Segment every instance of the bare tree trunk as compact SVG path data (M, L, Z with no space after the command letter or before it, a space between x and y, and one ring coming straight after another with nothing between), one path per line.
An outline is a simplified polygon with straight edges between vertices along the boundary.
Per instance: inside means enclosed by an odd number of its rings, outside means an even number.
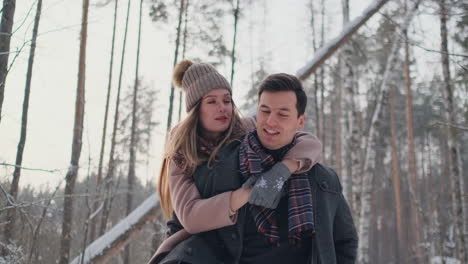
M397 245L395 249L396 257L396 263L406 262L405 245L406 239L403 234L403 227L402 204L401 189L400 170L399 159L397 149L397 137L395 115L395 91L396 87L392 86L389 90L389 113L390 117L391 137L390 139L391 143L391 156L392 180L395 200L396 214L397 238Z
M185 3L184 0L180 0L180 2L178 24L176 31L176 45L173 64L174 68L177 63L178 59L179 47L180 42L181 28L182 21ZM168 132L170 129L172 125L172 119L174 100L174 86L171 82L171 86L169 99L169 103L168 118L166 130Z
M1 13L0 34L0 89L0 123L2 116L2 107L4 99L4 92L6 79L8 72L8 61L10 49L10 44L12 32L16 2L16 0L3 0L3 5Z
M394 65L397 54L400 47L400 41L398 40L399 32L395 32L394 39L391 52L387 60L385 71L381 85L376 107L372 116L369 132L366 144L366 148L364 160L364 175L362 183L362 187L361 206L359 222L359 237L358 258L358 262L362 264L369 264L369 232L370 220L368 216L370 212L370 201L373 188L372 184L373 180L375 164L375 142L376 132L379 125L379 118L382 107L383 98L385 98L388 87L387 83L391 72ZM409 25L418 6L421 0L417 0L414 5L410 10L401 26L401 29L406 29Z
M186 55L186 48L188 32L188 14L189 0L184 0L186 1L185 6L185 12L183 38L183 43L182 48L183 46L182 53L182 59L185 59ZM179 91L179 104L178 119L179 123L181 121L182 107L182 103L183 95L182 91Z
M30 52L27 71L22 114L22 121L20 135L20 139L17 148L17 152L14 172L13 173L13 179L10 188L10 196L15 200L17 199L18 187L21 174L21 169L23 157L24 149L26 142L28 119L29 100L30 96L32 74L35 54L36 42L42 7L42 0L38 0L35 19L32 36ZM7 223L4 230L4 241L8 242L12 238L14 230L14 226L16 219L16 209L14 208L7 210Z
M69 258L71 239L71 228L73 217L74 189L79 167L79 161L81 152L84 116L85 96L85 81L86 59L86 44L87 38L88 18L89 0L83 0L81 33L80 38L80 47L78 81L75 109L75 117L73 134L73 138L71 159L71 163L66 176L65 196L64 201L63 214L62 231L60 247L60 259L59 264L66 264L69 262Z
M101 147L99 161L97 178L96 179L96 200L93 202L92 211L95 212L99 206L99 203L97 198L100 194L101 187L102 183L102 171L107 131L107 124L109 107L111 90L112 90L112 81L113 63L114 55L115 39L117 16L118 4L118 0L115 0L114 14L113 29L111 47L109 70L108 82L106 102L103 124L103 130L101 140ZM89 221L91 221L90 226L90 241L93 241L96 237L96 231L97 217L95 217Z
M319 139L321 139L323 146L327 145L326 144L325 127L324 117L325 115L324 111L325 105L325 98L324 94L325 90L325 86L324 67L320 67L320 100L319 125ZM321 0L321 31L320 46L321 48L324 44L325 36L324 38L325 26L325 1ZM326 161L327 154L326 151L326 147L323 150L323 156Z
M452 187L452 191L453 215L455 223L455 232L457 248L457 257L460 258L462 263L468 262L468 234L466 226L468 223L463 223L463 221L468 219L465 211L466 207L466 198L461 194L464 194L464 189L462 177L460 174L460 169L458 165L458 155L456 144L457 141L455 132L452 126L446 125L449 156L449 165ZM440 12L441 55L441 60L443 72L443 77L444 83L443 85L446 102L446 118L449 124L455 124L455 108L454 104L453 91L451 83L450 69L448 51L447 15L447 8L445 0L439 0Z
M112 134L110 156L108 166L107 174L105 180L105 194L103 210L101 217L101 224L99 232L99 235L102 236L106 230L107 222L110 211L111 203L111 194L112 181L114 176L115 170L115 150L117 129L119 121L119 115L120 95L124 63L126 44L127 37L130 8L131 0L129 0L127 5L126 24L124 34L123 44L122 51L120 67L119 80L118 84L116 100L116 104L114 116L113 132Z
M406 120L408 132L407 133L408 155L409 188L410 190L410 221L412 233L415 235L411 242L410 247L411 253L416 255L415 263L423 263L428 262L423 257L420 244L421 242L421 232L419 208L420 209L418 181L416 155L414 141L412 94L411 88L410 65L410 60L408 38L407 30L403 31L405 39L404 46L405 55L404 70L404 75L406 87ZM406 8L406 0L405 2L405 10Z
M233 85L233 81L235 69L235 63L236 59L235 54L236 41L237 37L237 29L239 14L240 8L239 10L239 5L240 1L238 0L236 2L236 7L234 10L234 31L232 48L231 57L231 73L230 82L231 88Z
M88 238L89 224L92 219L91 215L95 215L95 214L92 209L92 205L90 204L89 197L89 181L91 173L91 157L89 153L88 154L88 168L86 184L86 188L85 195L86 193L85 202L87 211L86 213L86 217L84 223L83 231L82 248L81 246L82 252L82 256L84 256ZM83 262L83 258L82 257L81 263Z
M344 46L341 54L342 58L341 74L343 83L342 87L343 91L342 100L342 111L346 114L341 121L343 125L343 138L342 142L343 146L343 163L346 170L342 170L343 188L345 196L350 202L354 212L359 212L360 197L361 175L360 169L361 145L361 140L359 136L358 116L357 109L358 107L356 98L357 94L355 80L354 66L352 62L352 56L354 52L352 47L349 43ZM344 28L349 22L349 0L342 0L343 20ZM347 170L350 165L351 170ZM348 162L351 162L348 167Z
M337 93L336 102L336 117L335 117L338 122L333 122L336 127L336 140L335 145L336 151L335 159L336 167L337 171L339 171L341 179L342 179L343 185L346 185L345 181L347 181L347 179L343 177L344 164L342 164L343 160L342 155L343 157L343 133L342 129L343 127L342 123L343 119L343 111L341 101L342 103L342 82L341 80L342 78L340 74L337 77L338 79L335 85L336 95ZM347 189L343 188L343 194L348 201L352 201L349 198L350 193L346 193ZM341 72L341 66L342 66L340 57L338 57L337 72Z
M441 186L434 183L434 175L431 164L433 164L432 158L431 151L427 151L427 158L424 149L432 150L431 137L426 131L424 137L425 139L425 143L422 147L421 153L425 153L422 156L422 167L425 164L429 164L424 183L423 187L426 194L427 199L424 201L426 205L423 216L423 220L425 228L424 230L427 234L424 239L426 241L431 241L430 246L425 252L426 258L430 257L434 255L437 249L441 248L441 244L440 233L438 229L438 218L435 201L438 201L439 190L435 189L435 195L428 195L430 192L430 186Z
M132 112L131 136L130 141L130 157L129 161L128 182L127 200L126 215L130 214L133 208L133 190L135 179L136 147L137 142L136 137L137 116L136 116L138 104L137 100L139 81L139 65L141 37L142 12L143 0L140 0L139 18L138 37L137 47L136 62L135 78L133 95ZM124 261L125 264L129 264L131 257L130 245L125 246Z
M319 75L318 73L314 73L314 81L313 85L314 89L314 94L313 101L314 99L315 119L316 136L320 139L322 138L321 131L320 117L319 94ZM310 1L309 2L309 6L311 19L310 20L310 24L312 31L312 45L314 54L316 53L317 49L317 45L316 41L317 37L315 25L315 14L314 1L312 0Z

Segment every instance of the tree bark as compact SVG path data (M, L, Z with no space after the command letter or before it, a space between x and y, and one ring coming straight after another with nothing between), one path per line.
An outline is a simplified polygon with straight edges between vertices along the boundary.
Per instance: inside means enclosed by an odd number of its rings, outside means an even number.
M68 264L69 258L71 239L71 228L73 217L74 189L79 167L79 161L81 152L84 117L85 97L85 81L86 59L86 46L87 38L88 18L89 0L83 0L81 33L80 36L80 46L78 78L77 92L76 99L72 149L71 158L71 163L66 176L65 196L64 201L63 213L62 232L60 246L60 257L59 264Z
M391 168L393 188L394 192L396 215L397 239L397 245L395 249L396 256L396 263L406 262L406 257L405 250L406 239L403 234L403 228L402 201L401 190L400 169L398 153L397 148L397 137L395 115L395 91L396 87L392 86L389 90L389 111L390 119L391 135L390 140L391 144Z
M362 184L361 206L359 222L359 235L358 258L358 262L362 264L369 264L369 231L370 223L369 219L371 196L373 188L372 184L373 180L375 164L375 143L376 131L378 130L380 113L383 106L383 100L386 96L388 87L387 83L396 59L397 54L400 47L400 41L398 40L399 32L396 32L393 38L394 40L391 52L387 60L385 71L378 96L376 107L372 116L369 132L366 144L366 149L364 159L364 173ZM401 26L401 29L406 29L409 25L418 6L421 0L417 0L414 5L410 10Z
M176 31L176 44L174 57L173 66L177 65L178 58L180 39L181 27L184 10L185 3L184 0L180 0L180 2L178 24ZM174 86L171 81L170 95L169 98L169 102L168 119L166 129L167 133L170 129L172 125L172 118L174 103Z
M237 34L237 29L239 14L240 8L239 10L239 5L240 1L238 0L236 2L236 7L234 10L234 27L233 40L231 56L231 69L230 84L232 89L233 84L233 80L235 71L235 64L236 58L235 53Z
M316 134L319 139L322 139L321 131L320 114L319 91L320 91L319 84L319 75L318 73L314 73L314 80L313 84L314 90L314 97L313 97L315 113L315 122ZM314 1L312 0L310 1L309 2L309 6L311 19L310 20L310 24L312 31L312 45L314 54L316 53L317 49L317 45L316 41L317 37L315 25L315 14Z
M354 52L353 47L349 43L344 45L341 55L341 70L343 95L341 104L343 113L347 113L343 117L342 124L343 138L342 143L343 145L342 150L344 170L342 170L343 188L345 196L350 202L354 212L359 212L360 197L361 175L360 171L361 141L359 134L358 118L357 109L358 107L356 98L357 94L355 80L354 66L352 62L352 56ZM343 22L344 28L349 22L349 0L342 0ZM350 170L347 169L350 165Z
M456 246L457 250L457 257L460 258L462 263L466 263L468 260L468 231L466 225L468 225L464 220L468 220L466 209L466 199L464 196L463 176L461 175L458 160L458 153L456 145L456 134L452 126L448 125L446 127L449 156L448 163L450 173L452 192L453 216L455 223ZM443 74L443 90L445 97L446 110L445 112L448 123L452 124L456 124L454 101L450 70L448 51L448 44L447 21L448 20L447 7L445 0L439 0L440 14L441 57L441 59Z
M117 17L118 4L118 0L115 0L114 12L113 29L111 45L111 50L109 68L107 92L105 110L103 124L103 128L101 140L101 147L99 161L97 178L96 179L96 195L100 195L100 193L102 182L102 172L105 147L107 132L107 124L109 107L111 90L112 90L113 61L114 57L115 38ZM91 221L90 226L90 241L93 241L96 237L96 226L98 217L94 217ZM93 203L92 208L94 209L91 211L95 212L99 206L98 198Z
M2 107L4 99L4 94L6 78L8 73L8 62L10 49L10 45L12 32L12 28L14 20L15 9L16 5L16 0L3 0L3 4L2 11L0 27L0 64L0 123L2 116Z
M103 210L101 217L101 224L99 234L101 236L105 233L109 214L110 213L111 201L110 192L111 194L112 181L114 176L116 164L115 163L115 150L117 129L119 121L119 116L120 96L122 81L124 63L127 37L129 17L130 12L131 0L129 0L127 6L126 21L121 58L119 78L117 92L116 100L116 104L114 116L113 132L112 134L110 155L107 172L105 180L105 194Z
M24 89L23 110L21 120L20 140L19 140L16 154L15 169L13 172L13 179L10 186L10 195L15 201L18 195L18 187L21 174L21 168L23 161L24 148L26 144L26 138L28 125L29 98L31 91L31 83L34 61L34 56L36 49L37 34L41 17L42 4L42 0L38 0L36 10L36 15L34 22L33 32L31 42L31 48L29 53L28 66L26 77L26 84ZM8 241L12 238L14 230L16 218L16 209L13 208L7 211L7 224L5 225L4 240Z
M321 66L319 76L320 74L320 100L319 125L319 140L320 138L324 147L327 143L327 139L325 135L325 123L324 119L325 113L325 95L324 97L325 89L325 80L324 67L322 67ZM321 31L320 46L321 48L324 44L325 38L324 33L325 35L325 1L321 0ZM326 148L323 148L323 155L325 162L327 159L327 155Z
M17 148L17 152L15 164L16 165L13 174L13 179L10 188L10 196L15 200L17 199L18 187L21 174L21 169L27 134L28 118L29 100L30 96L32 75L38 30L40 20L42 5L42 0L38 0L34 25L33 30L27 69L25 90L24 95L20 139ZM14 208L7 210L7 223L4 230L4 241L8 242L12 238L14 230L14 226L16 219L16 209Z
M418 180L417 167L416 154L414 140L413 112L412 99L410 68L410 55L407 30L404 30L403 34L405 38L404 47L405 58L404 67L404 74L406 93L406 109L405 113L407 126L408 162L408 166L410 198L409 202L410 208L410 219L411 229L414 236L412 240L410 246L411 253L416 255L415 263L424 263L428 261L423 258L420 244L421 242L421 232L422 230L420 224L421 223L419 211L420 207L419 196ZM405 3L405 9L406 7L406 1Z
M139 65L141 37L142 12L143 0L140 0L139 18L138 37L137 46L136 63L135 76L133 96L132 111L132 122L131 126L130 151L128 178L127 204L126 211L126 215L130 214L133 208L133 189L136 176L135 175L136 151L136 146L137 142L136 138L137 122L137 113L138 103L137 101L139 81ZM130 264L131 254L130 245L125 247L124 262L126 264Z
M182 59L185 59L187 39L188 33L188 14L189 0L185 0L185 7L184 24L183 39ZM181 121L182 111L183 103L182 105L183 93L182 91L179 91L179 104L178 119L179 123Z
M336 106L336 117L335 117L338 122L334 122L336 129L336 140L335 145L336 151L335 159L336 167L337 171L339 171L343 184L348 181L345 176L343 179L343 173L344 167L343 160L342 155L343 157L343 127L342 123L343 119L342 100L342 83L341 79L342 79L341 75L337 75L338 80L336 82L335 87L336 95L337 95L335 104ZM341 72L341 67L342 65L340 56L338 57L337 72ZM349 190L344 188L343 193L344 197L349 201L352 200L348 199L351 194L346 192Z

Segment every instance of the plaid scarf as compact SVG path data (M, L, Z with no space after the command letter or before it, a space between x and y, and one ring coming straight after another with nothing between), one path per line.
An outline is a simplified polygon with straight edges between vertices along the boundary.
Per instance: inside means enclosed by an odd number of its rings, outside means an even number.
M290 177L283 188L287 189L288 201L288 235L289 241L295 245L300 246L300 242L303 238L308 237L314 232L314 218L312 204L312 194L307 174L298 174ZM240 171L245 179L253 175L260 174L270 169L276 162L273 156L265 152L265 150L258 140L256 134L256 130L246 135L240 147L239 153L240 167ZM259 232L265 235L268 242L279 246L280 237L276 210L261 207L249 204L249 209L251 210L254 220ZM295 137L293 141L286 149L285 152L294 146L295 142Z

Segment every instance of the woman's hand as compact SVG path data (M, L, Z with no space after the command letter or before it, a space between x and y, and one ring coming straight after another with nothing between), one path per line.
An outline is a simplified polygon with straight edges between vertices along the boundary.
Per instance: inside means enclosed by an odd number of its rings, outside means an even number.
M240 188L232 192L231 196L230 205L230 209L233 213L233 214L248 202L249 197L251 190L251 189L244 188Z
M299 170L300 166L300 162L298 160L288 159L284 159L282 162L289 170L291 174Z

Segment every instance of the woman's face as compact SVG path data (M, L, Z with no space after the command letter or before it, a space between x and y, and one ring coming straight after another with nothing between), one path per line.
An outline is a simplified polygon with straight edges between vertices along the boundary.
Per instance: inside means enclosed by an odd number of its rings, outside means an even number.
M202 131L204 137L212 139L216 139L224 132L229 128L231 121L233 110L232 98L228 90L220 88L221 89L214 89L204 95L201 102L200 109L200 120Z

